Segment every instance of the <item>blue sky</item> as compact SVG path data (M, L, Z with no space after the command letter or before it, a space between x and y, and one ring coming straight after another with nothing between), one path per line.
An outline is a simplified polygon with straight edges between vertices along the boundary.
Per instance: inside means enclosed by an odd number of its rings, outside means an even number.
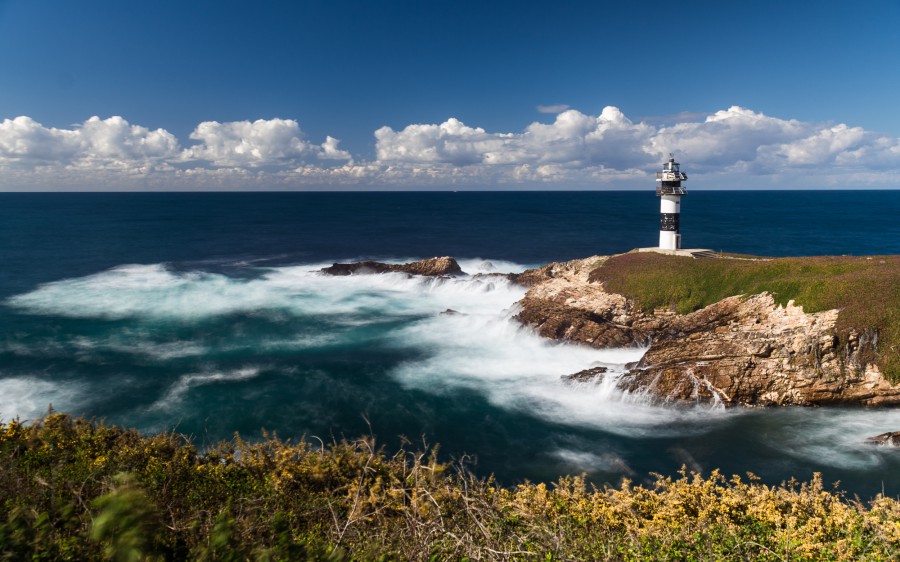
M666 152L676 150L695 187L892 187L900 165L900 3L890 0L855 2L645 2L301 1L293 2L0 0L0 189L355 189L388 188L594 189L642 187Z

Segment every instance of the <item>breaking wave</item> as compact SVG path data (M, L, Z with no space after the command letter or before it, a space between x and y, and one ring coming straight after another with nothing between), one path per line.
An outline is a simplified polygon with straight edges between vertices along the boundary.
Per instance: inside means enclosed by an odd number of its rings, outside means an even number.
M7 422L14 419L31 420L44 416L51 405L55 410L68 411L76 410L80 406L82 390L79 385L52 382L31 377L5 377L0 379L0 420Z
M183 375L171 386L161 400L153 404L150 408L165 409L177 407L179 403L191 389L201 386L214 384L231 383L249 380L258 376L261 371L260 367L251 366L231 371L198 373Z
M31 292L9 298L8 305L27 313L75 318L176 320L189 321L241 313L283 312L298 315L324 314L337 316L390 309L391 313L424 314L432 312L435 306L454 305L468 310L490 305L498 300L525 293L502 278L427 278L411 277L404 273L390 273L366 276L332 277L317 273L325 264L250 270L256 276L244 278L209 272L176 272L161 264L151 265L126 265L89 276L44 284ZM489 262L472 262L473 269L490 270L497 268Z

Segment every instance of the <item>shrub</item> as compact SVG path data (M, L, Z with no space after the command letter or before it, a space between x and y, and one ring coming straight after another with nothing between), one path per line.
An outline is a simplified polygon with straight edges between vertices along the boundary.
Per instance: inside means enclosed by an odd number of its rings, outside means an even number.
M712 559L795 560L893 560L900 554L900 501L880 495L868 503L847 499L840 491L825 489L820 475L803 484L761 485L756 479L682 472L677 478L654 476L649 487L625 481L618 487L592 487L581 477L564 477L553 485L525 483L512 488L499 487L492 478L476 478L461 464L440 463L436 448L387 454L370 439L337 442L317 447L305 441L293 443L271 436L252 444L236 438L202 453L182 436L170 433L142 437L136 432L53 413L30 426L16 421L0 425L0 558L8 560L328 560L633 560Z

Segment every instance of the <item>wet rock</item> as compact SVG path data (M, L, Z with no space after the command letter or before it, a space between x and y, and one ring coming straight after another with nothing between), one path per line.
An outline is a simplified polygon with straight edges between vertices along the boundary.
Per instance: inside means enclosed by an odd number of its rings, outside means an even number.
M439 313L441 314L440 315L452 316L463 315L460 312L449 308Z
M889 432L868 438L865 442L869 444L884 446L900 446L900 431L896 432Z
M457 275L464 274L459 265L453 257L436 257L402 265L401 270L414 274L428 276Z
M455 259L451 257L436 257L404 264L389 264L373 261L366 261L351 263L336 263L329 267L319 270L323 273L336 276L346 276L354 274L374 274L390 272L404 272L417 275L430 276L459 275L464 274Z
M364 261L353 263L336 263L329 267L321 269L320 272L330 275L337 276L348 276L355 273L363 274L374 273L381 273L395 270L388 264L372 261Z
M471 275L471 279L490 281L496 279L505 279L510 281L514 283L518 283L517 279L519 274L513 273L503 273L494 272L490 273L476 273Z
M576 383L581 383L592 382L601 379L603 375L608 371L608 368L600 366L598 367L589 368L575 373L561 376L562 381Z

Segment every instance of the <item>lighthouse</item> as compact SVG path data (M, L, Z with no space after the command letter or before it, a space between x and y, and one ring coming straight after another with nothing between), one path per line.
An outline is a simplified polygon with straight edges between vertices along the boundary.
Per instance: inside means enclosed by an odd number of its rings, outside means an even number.
M660 218L660 228L659 249L664 250L678 250L682 248L680 229L680 198L688 193L680 183L688 179L686 174L680 171L680 166L675 160L673 154L669 154L669 161L665 163L661 172L657 172L656 177L657 185L656 194L661 197Z

